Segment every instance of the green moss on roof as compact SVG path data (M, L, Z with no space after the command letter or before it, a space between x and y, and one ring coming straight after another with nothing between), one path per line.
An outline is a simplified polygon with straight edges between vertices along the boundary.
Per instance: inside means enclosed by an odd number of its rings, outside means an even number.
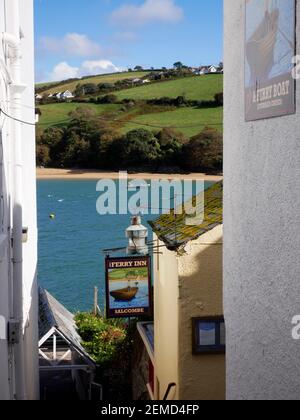
M198 195L193 197L191 201L177 209L176 214L174 209L168 214L164 214L154 221L148 223L161 241L165 243L168 249L173 250L177 250L185 245L192 240L196 239L217 226L223 223L223 182L219 182ZM195 215L189 215L191 205L197 209L197 213L201 215L195 219ZM204 207L204 219L202 211ZM179 209L181 214L180 215L178 210Z

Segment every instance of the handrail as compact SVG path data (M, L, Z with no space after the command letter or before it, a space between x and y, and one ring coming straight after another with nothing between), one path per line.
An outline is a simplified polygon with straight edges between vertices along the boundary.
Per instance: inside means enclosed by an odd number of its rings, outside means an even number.
M176 388L176 383L170 383L168 386L166 393L163 399L163 401L166 401L168 398L171 391L175 386Z

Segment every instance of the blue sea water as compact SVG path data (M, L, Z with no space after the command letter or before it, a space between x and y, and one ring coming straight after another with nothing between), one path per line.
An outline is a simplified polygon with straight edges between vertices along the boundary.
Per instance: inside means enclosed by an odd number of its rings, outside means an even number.
M39 180L37 184L38 200L39 255L38 272L39 283L44 287L71 311L88 310L92 309L94 286L99 287L99 305L104 308L105 296L105 275L104 262L105 256L101 250L127 246L127 240L125 236L125 229L130 225L130 215L99 215L96 210L96 203L100 193L96 191L97 181L85 180ZM144 215L142 224L149 226L146 221L155 219L158 215ZM52 213L56 215L54 219L49 218ZM149 229L150 239L151 240L151 229ZM113 256L125 255L121 253ZM161 204L161 210L165 207Z

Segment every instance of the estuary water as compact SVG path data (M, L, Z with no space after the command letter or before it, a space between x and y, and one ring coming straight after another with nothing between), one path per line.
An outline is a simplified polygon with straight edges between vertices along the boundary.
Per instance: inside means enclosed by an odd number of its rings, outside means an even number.
M97 180L40 180L37 182L38 204L39 253L38 275L39 283L44 287L72 312L92 310L94 286L99 287L99 304L103 309L105 300L105 270L103 249L109 249L128 246L125 236L125 230L130 224L130 215L99 215L96 210L96 203L100 193L96 191ZM143 216L143 224L149 227L149 240L152 240L152 232L147 222L159 216L151 214ZM161 211L165 208L163 198L157 211ZM123 252L111 256L125 256ZM205 188L212 184L206 183ZM194 194L197 189L194 185ZM49 217L53 214L54 218Z

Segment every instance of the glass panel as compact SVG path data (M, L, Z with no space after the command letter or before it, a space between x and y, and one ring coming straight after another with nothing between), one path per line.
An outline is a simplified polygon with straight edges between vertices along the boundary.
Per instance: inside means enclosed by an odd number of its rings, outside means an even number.
M216 345L216 324L211 322L200 322L199 325L199 345L202 346L212 346Z
M223 321L220 325L220 344L221 346L225 346L226 344L226 331L225 324Z

